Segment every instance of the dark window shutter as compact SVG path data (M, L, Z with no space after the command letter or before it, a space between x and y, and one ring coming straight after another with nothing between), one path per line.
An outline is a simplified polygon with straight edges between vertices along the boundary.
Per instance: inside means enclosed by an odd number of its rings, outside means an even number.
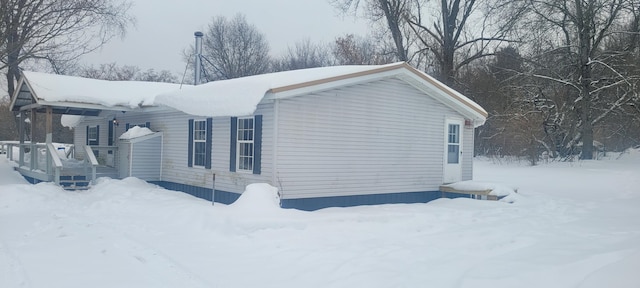
M89 145L89 126L86 126L86 145Z
M125 132L129 130L130 126L129 122L128 124L127 122L125 125Z
M212 139L212 123L213 119L211 118L207 118L206 123L206 142L205 146L206 152L205 151L206 156L205 163L205 168L207 169L211 169Z
M188 123L188 167L193 167L193 134L194 120L189 118Z
M261 174L261 156L262 134L262 115L256 115L254 119L254 157L253 174Z
M100 143L99 141L100 129L100 125L96 125L96 139L94 143L91 145L98 145L99 147Z
M146 128L151 129L150 124L150 122L146 122L145 124Z
M237 117L231 117L230 134L230 148L229 169L232 173L236 171L236 154L237 144L236 146L237 140Z
M114 126L113 121L108 121L108 146L113 146L113 142Z

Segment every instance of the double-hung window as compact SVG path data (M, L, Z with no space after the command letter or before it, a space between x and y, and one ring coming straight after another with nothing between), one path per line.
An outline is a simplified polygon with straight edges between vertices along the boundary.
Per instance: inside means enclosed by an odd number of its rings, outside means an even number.
M87 126L86 133L86 145L90 145L94 146L99 145L99 125L95 125L97 126Z
M206 151L207 129L207 121L203 120L194 120L193 125L193 160L193 166L205 166L206 162Z
M256 115L252 117L231 117L230 144L229 172L248 172L254 174L261 174L261 160L262 138L262 115Z
M90 126L88 130L88 138L90 143L92 142L96 142L97 138L98 131L96 126Z
M254 162L254 118L253 117L249 118L238 118L237 121L237 163L238 170L242 171L246 171L253 172Z
M212 147L212 134L213 118L208 118L205 120L201 120L189 119L188 122L188 167L195 167L193 166L203 167L207 169L211 169Z

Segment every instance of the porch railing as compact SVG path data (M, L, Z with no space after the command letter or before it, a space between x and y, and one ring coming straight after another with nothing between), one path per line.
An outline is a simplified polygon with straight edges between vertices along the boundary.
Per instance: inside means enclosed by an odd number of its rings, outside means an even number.
M67 173L72 173L77 168L83 170L84 175L94 184L97 177L97 170L100 166L117 167L119 161L118 146L87 146L83 145L79 148L74 146L67 148L65 152L58 151L53 144L37 143L22 143L0 142L0 154L6 154L6 158L18 164L17 169L24 175L42 181L51 181L60 184L60 178L66 166L69 171ZM74 156L80 156L81 166L76 166L72 163L68 163L67 159L74 159Z
M63 166L62 162L57 152L57 149L50 143L49 143L45 146L47 146L47 150L50 157L47 158L47 167L53 169L54 174L53 175L53 181L54 179L55 184L59 185L60 183L60 177ZM50 175L49 171L48 169L47 174Z
M36 143L2 143L2 149L8 159L17 163L19 170L26 171L34 172L29 175L42 181L53 181L57 184L59 184L60 176L63 165L60 157L57 153L57 149L52 144ZM17 148L18 160L14 159Z
M85 174L87 174L87 166L91 166L91 183L95 185L96 175L96 168L98 167L99 163L97 159L96 158L91 146L84 146L85 158L84 156L85 166L84 164L85 170Z

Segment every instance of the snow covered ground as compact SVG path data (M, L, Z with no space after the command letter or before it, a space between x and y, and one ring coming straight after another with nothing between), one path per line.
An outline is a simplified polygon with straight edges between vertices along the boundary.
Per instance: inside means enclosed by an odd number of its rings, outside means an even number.
M238 203L228 206L211 203L185 194L161 189L134 178L122 180L100 179L98 184L88 191L67 192L51 184L28 185L0 155L0 287L406 287L640 287L640 150L625 153L620 159L543 164L533 167L517 163L497 164L490 160L478 160L475 164L475 180L495 182L518 188L518 194L509 196L514 203L460 199L441 199L425 204L370 206L326 209L313 212L278 209L271 193L259 186L254 187Z

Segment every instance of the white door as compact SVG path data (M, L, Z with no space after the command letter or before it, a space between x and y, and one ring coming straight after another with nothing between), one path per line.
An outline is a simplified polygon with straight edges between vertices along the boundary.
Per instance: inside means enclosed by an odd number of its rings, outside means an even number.
M462 169L461 165L462 159L462 142L461 144L463 122L460 120L447 119L445 123L445 142L444 173L443 183L449 183L461 181L462 177Z

